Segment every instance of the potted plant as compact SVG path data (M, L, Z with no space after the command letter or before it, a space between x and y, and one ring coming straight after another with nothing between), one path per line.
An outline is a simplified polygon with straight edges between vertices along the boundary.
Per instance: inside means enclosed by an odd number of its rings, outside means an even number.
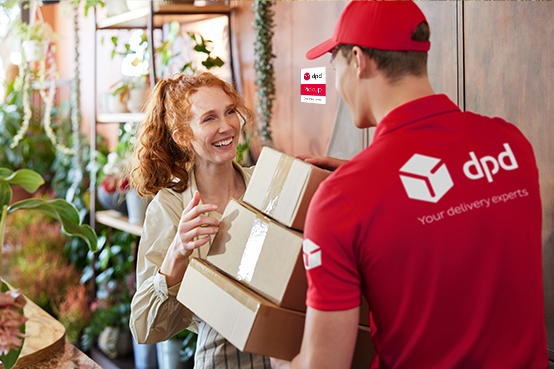
M33 199L23 200L10 205L12 194L11 185L17 184L22 186L26 191L33 193L44 183L44 179L36 172L26 169L22 169L15 172L6 168L0 168L0 206L1 210L0 223L0 248L4 243L5 228L7 215L18 210L29 209L34 209L55 218L61 223L62 229L66 234L83 238L94 253L97 249L97 237L94 231L90 226L82 224L78 213L74 206L64 200L58 199L53 200ZM9 337L14 339L0 343L0 358L5 368L10 369L15 365L20 355L24 339L21 335L25 334L23 311L24 299L10 289L6 283L2 281L2 293L0 308L12 310L18 319L8 320L0 324ZM1 251L0 253L0 267L1 265Z
M137 237L125 232L114 229L109 237L107 229L103 229L100 234L99 241L99 255L94 267L98 273L93 282L97 288L96 300L91 304L92 319L89 325L85 328L82 343L83 349L88 351L96 344L101 351L111 359L132 353L132 341L129 327L130 309L131 298L135 290L135 278L133 256L133 249L137 241ZM85 268L85 275L91 277L93 273L90 265Z
M184 369L193 367L194 355L196 348L196 344L197 334L186 329L185 329L170 339L157 343L158 369Z

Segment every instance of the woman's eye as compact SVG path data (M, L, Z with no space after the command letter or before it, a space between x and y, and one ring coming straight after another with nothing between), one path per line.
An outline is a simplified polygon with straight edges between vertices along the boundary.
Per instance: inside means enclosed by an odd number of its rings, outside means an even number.
M202 121L205 122L212 121L213 119L213 117L207 117Z
M235 114L236 113L235 109L231 109L227 111L227 115Z

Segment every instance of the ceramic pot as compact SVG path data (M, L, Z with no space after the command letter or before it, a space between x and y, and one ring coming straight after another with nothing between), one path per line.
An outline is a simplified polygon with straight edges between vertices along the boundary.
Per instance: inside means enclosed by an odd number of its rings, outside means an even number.
M109 193L105 190L103 186L100 185L97 190L97 194L99 203L106 209L111 210L115 210L123 214L127 215L127 207L126 200L125 196L121 193L117 191Z
M189 360L185 362L181 361L181 356L180 351L183 340L171 339L170 340L159 342L156 345L157 348L158 366L159 369L183 369L192 368L193 360Z
M145 105L148 99L150 92L150 88L142 88L138 89L133 89L129 90L129 98L127 103L127 107L129 111L133 113L137 113L142 112Z
M147 207L151 199L149 198L141 198L134 189L128 191L125 199L127 206L127 210L129 221L130 223L142 225L144 221Z
M108 100L108 109L109 113L125 113L129 112L127 108L127 104L125 101L121 102L120 95L115 96L111 93Z
M98 335L98 347L106 356L112 359L130 354L133 350L131 334L128 328L107 327Z
M136 369L154 369L158 368L157 349L156 344L138 344L133 337L133 347L135 366Z

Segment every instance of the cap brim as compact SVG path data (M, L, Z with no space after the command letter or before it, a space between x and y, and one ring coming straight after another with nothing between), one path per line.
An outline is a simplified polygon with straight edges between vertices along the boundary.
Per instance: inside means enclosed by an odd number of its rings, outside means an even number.
M315 59L330 51L338 45L338 44L335 40L331 39L328 40L309 50L306 54L306 58L310 60Z

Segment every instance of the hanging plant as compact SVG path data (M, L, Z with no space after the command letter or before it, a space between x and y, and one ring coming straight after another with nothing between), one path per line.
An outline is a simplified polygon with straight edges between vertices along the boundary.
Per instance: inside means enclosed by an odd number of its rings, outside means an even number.
M276 57L273 53L273 45L272 40L274 33L274 12L272 9L274 2L257 0L253 4L252 8L254 15L253 27L255 31L255 41L254 45L255 55L255 61L254 65L256 72L256 77L255 81L257 89L257 105L256 114L260 124L259 132L264 144L272 146L273 142L270 123L271 123L273 103L275 99L274 68L271 60Z
M73 155L74 151L57 142L57 138L51 127L51 115L56 89L56 83L57 77L53 46L50 41L55 36L49 24L44 22L39 9L40 22L31 25L19 20L13 22L12 26L16 37L20 39L23 45L33 42L34 51L29 53L26 47L21 54L22 59L19 68L19 74L14 85L15 90L22 92L24 113L21 127L9 148L15 148L24 137L27 132L32 114L29 98L29 90L32 80L35 80L39 93L45 104L44 121L45 132L52 143L57 149L67 154ZM47 75L50 85L47 93L45 84ZM34 62L37 66L35 71L32 66ZM49 67L47 72L46 65L47 58Z

